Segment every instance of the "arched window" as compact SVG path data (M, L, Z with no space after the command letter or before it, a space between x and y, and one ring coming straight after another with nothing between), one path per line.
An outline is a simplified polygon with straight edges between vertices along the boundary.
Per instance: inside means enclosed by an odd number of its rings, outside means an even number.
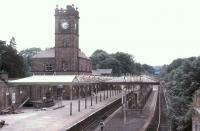
M51 63L46 63L45 66L45 71L53 71L53 68Z

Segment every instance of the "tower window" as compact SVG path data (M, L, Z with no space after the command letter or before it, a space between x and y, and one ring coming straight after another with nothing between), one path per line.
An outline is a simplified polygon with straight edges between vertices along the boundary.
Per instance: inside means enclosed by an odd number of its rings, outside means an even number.
M65 40L63 43L63 47L67 47L67 44Z
M53 71L53 69L52 64L48 63L46 64L45 65L45 71Z
M74 25L74 33L78 33L78 24L76 22Z
M70 69L70 67L68 63L63 63L63 71L69 71Z
M91 70L90 69L89 64L87 67L87 71Z
M84 66L80 65L80 70L83 71L83 67Z
M64 41L63 39L63 47L69 47L69 45L70 41L65 39Z
M75 30L76 32L77 26L76 22L74 25Z

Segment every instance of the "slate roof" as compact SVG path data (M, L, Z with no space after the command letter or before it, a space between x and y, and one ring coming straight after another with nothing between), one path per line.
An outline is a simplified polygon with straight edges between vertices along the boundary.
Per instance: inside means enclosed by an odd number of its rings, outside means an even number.
M54 58L55 56L55 49L53 48L49 49L47 49L38 53L31 58Z
M99 69L95 70L92 70L92 75L97 75L98 76L99 75L106 74L110 75L112 73L112 69Z
M81 58L90 59L90 58L86 56L84 52L80 51L79 52L79 57Z
M54 58L55 56L55 49L53 48L49 49L47 49L38 53L31 58ZM84 52L80 51L79 52L79 57L81 58L88 59L90 58L86 56Z
M11 83L68 83L72 82L75 77L75 75L35 75L37 76L32 76L20 79L9 81Z
M63 84L80 83L95 83L100 81L102 80L98 77L92 76L86 76L82 75L78 76L74 75L36 75L28 77L15 80L10 80L9 83L12 84L31 84L29 85L34 84Z

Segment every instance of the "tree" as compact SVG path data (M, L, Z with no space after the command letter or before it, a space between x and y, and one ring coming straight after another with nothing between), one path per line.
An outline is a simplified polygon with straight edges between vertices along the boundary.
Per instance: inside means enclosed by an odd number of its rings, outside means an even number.
M11 77L23 77L24 75L24 71L23 56L22 58L19 54L18 56L16 49L11 46L12 45L0 44L0 50L1 58L1 62L0 71L3 72L7 72L10 78Z
M135 63L133 66L133 73L137 75L141 75L143 71L142 65L139 63Z
M144 71L145 74L154 74L154 68L153 67L146 64L143 64L142 67Z
M2 48L0 48L0 73L3 73L2 68L2 62L3 64L2 58L3 54L7 52ZM1 41L0 39L0 47L1 47L5 46L6 42L5 41Z
M113 76L114 75L120 75L121 74L120 63L118 60L113 57L109 57L105 59L106 60L101 61L99 65L100 65L99 68L106 69L112 69Z
M32 48L26 49L19 52L19 54L25 58L30 58L35 55L42 50L39 48L34 47Z
M10 46L14 49L16 49L16 42L14 37L13 36L10 40Z
M177 59L173 61L170 65L164 67L167 68L163 72L162 76L165 80L167 83L167 91L169 95L170 101L169 116L171 120L172 126L174 131L186 131L191 130L192 118L191 120L192 114L192 100L194 92L200 87L200 57L192 57L188 58L182 59Z
M113 54L113 57L117 60L119 61L120 65L120 72L124 74L128 74L126 73L132 74L133 72L133 68L132 68L134 64L134 62L133 58L135 58L131 55L126 53L120 52L116 52L118 53Z
M113 54L109 54L106 52L102 50L96 50L92 55L90 58L91 58L93 66L93 69L104 68L104 69L108 69L108 68L113 70L113 74L115 75L119 75L134 74L139 75L143 73L149 74L153 74L154 72L154 71L153 67L146 64L142 65L139 63L135 63L134 61L134 57L131 55L127 53L119 52Z
M100 65L101 61L102 61L109 57L109 54L106 52L102 50L96 50L92 55L91 57L90 57L92 61L92 65L93 69L96 69L100 67Z
M41 51L41 49L39 48L34 48L36 47L32 48L31 48L23 50L19 52L19 55L23 57L25 69L23 70L25 70L25 74L26 76L30 76L31 74L31 57L32 57L37 54L37 53Z

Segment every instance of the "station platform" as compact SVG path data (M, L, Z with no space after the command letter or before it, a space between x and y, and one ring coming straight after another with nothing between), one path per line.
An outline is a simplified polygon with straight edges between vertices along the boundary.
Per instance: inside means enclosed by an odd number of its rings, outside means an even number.
M149 124L154 113L157 100L158 90L158 86L154 86L154 88L145 105L143 109L144 110L139 110L127 109L126 112L126 118L124 121L124 113L122 109L123 108L120 108L113 113L113 114L104 121L104 130L107 131L145 131L145 130ZM97 131L101 131L100 127L98 127L94 130Z
M96 98L97 97L93 96L93 105L91 106L91 99L90 95L87 99L87 109L85 109L85 98L81 98L80 111L79 113L78 108L78 100L72 100L72 116L70 116L70 101L64 100L63 99L62 103L58 103L54 106L49 108L39 109L24 109L20 110L24 113L14 114L0 115L0 120L5 120L6 124L2 129L1 127L1 131L62 131L69 127L73 126L81 120L85 119L86 118L100 109L112 103L118 99L121 98L121 93L115 95L114 93L110 98L110 95L107 99L103 100L105 99L102 97L100 103L100 93L98 93L97 101L98 101L96 105ZM60 106L64 106L64 107L56 109L55 108ZM101 91L102 95L103 96L103 91L102 93Z

